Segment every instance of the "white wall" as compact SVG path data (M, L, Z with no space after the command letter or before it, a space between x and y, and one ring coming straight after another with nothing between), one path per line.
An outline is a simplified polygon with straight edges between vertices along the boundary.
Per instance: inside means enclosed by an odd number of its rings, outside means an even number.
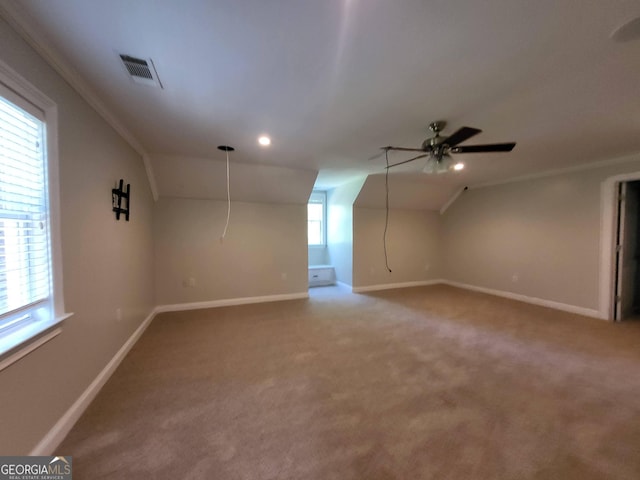
M308 288L307 257L307 235L306 204L265 204L232 202L230 223L224 243L219 242L226 221L227 203L222 201L171 198L161 198L155 205L154 225L156 266L155 279L157 304L164 305L281 294L304 293ZM195 286L189 286L189 278L195 279Z
M458 282L562 303L596 311L599 307L599 272L601 232L601 194L603 181L612 175L640 170L640 157L631 157L630 161L599 168L468 190L459 197L443 216L444 252L446 256L445 267L445 278ZM518 282L512 281L515 274Z
M441 278L442 269L441 260L442 255L441 224L439 213L430 211L391 209L389 216L389 225L387 235L387 249L389 265L393 273L386 271L383 244L385 209L354 208L353 213L353 288L375 285L433 280Z
M0 374L0 452L4 455L29 453L55 423L80 395L151 311L154 305L153 274L152 200L142 160L103 119L16 34L4 21L0 19L0 58L58 105L59 115L59 155L61 186L61 233L66 310L76 313L63 324L63 333L1 372ZM111 210L111 189L121 177L132 186L132 214L130 222L116 221ZM116 323L116 308L122 308L123 320Z
M308 246L308 266L319 265L325 265L330 263L327 247L321 246Z
M363 177L335 188L329 192L327 198L328 220L328 245L329 261L334 267L337 280L347 285L353 285L353 251L354 247L353 230L353 204L367 178Z
M347 285L352 285L353 281L353 207L352 203L346 202L341 202L335 191L329 195L328 204L328 246L329 260L334 269L336 276L336 280Z

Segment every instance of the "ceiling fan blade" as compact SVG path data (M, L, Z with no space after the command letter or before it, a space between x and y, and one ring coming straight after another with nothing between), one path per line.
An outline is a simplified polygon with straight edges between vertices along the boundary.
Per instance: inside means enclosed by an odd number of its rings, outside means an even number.
M390 168L404 164L408 163L415 160L423 158L428 156L428 154L423 154L416 157L400 162L390 165L387 168L386 166L387 169Z
M368 161L372 161L377 159L384 155L385 154L385 150L383 148L383 151L372 156L367 159Z
M482 130L477 129L469 127L462 127L446 139L444 143L452 147L459 144L472 137L482 132Z
M407 151L425 152L425 150L421 148L414 148L400 147L396 147L388 146L386 147L382 147L383 150L405 151Z
M515 147L516 143L503 143L501 144L496 144L474 145L456 147L451 149L451 153L469 153L492 152L509 152Z
M415 148L399 147L385 146L387 147L381 147L381 152L372 156L367 159L368 161L372 161L377 159L384 155L384 154L390 150L403 151L413 151L424 152L425 150L419 148Z

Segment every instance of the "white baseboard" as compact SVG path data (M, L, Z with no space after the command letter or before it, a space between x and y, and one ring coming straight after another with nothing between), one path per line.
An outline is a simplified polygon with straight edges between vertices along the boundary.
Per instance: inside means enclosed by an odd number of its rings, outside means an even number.
M56 449L105 384L128 353L142 335L153 319L158 313L163 312L246 304L308 298L308 292L301 293L255 297L251 297L213 301L160 306L155 308L145 319L92 382L42 439L32 450L28 455L35 456L52 455Z
M344 282L338 281L336 281L336 284L340 286L348 289L351 290L353 289L352 285L348 284Z
M134 332L87 388L28 455L34 456L45 456L52 455L56 449L108 380L122 361L144 332L158 312L155 308Z
M515 293L476 286L448 280L442 280L441 283L460 288L465 289L524 302L582 315L601 319L602 317L598 310L581 307L563 303Z
M310 298L307 291L290 294L282 294L263 296L237 298L198 302L162 305L156 308L156 313L181 311L199 309L211 308L259 303Z
M131 349L142 335L157 313L166 312L247 304L309 298L308 291L300 293L250 297L158 306L152 311L87 388L28 455L35 456L52 455L55 450L102 388ZM466 284L458 282L440 279L431 280L384 284L356 287L340 282L336 283L351 289L355 293L392 289L442 284L547 307L591 317L603 318L598 310L581 307L519 294Z
M436 279L432 280L417 281L396 283L386 284L381 284L358 287L353 287L352 289L353 293L362 293L371 291L375 291L391 289L405 288L410 287L425 286L443 283L443 280Z
M374 285L359 287L353 287L353 293L360 293L390 289L443 284L464 289L524 302L568 312L601 319L603 318L599 310L582 307L520 294L471 285L458 282L440 279L435 280Z

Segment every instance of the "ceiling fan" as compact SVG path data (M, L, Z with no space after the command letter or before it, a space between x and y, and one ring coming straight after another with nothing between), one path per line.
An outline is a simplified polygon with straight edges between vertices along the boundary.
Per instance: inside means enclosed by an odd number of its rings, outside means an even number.
M428 157L427 164L424 169L423 173L444 173L451 170L460 170L465 166L460 163L453 163L450 153L510 152L517 143L507 143L459 146L459 144L480 133L479 129L468 127L462 127L449 136L441 136L440 132L446 127L446 121L437 121L430 124L429 129L436 135L425 140L419 148L412 148L388 146L382 148L383 152L394 151L409 151L421 152L421 154L413 158L390 165L386 168L391 168L423 158Z

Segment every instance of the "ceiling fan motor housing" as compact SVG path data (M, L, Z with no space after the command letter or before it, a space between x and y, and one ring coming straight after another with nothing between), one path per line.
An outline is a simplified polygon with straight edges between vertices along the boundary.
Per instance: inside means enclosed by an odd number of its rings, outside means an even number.
M425 140L422 145L422 149L430 154L430 157L440 160L445 156L447 156L448 151L448 147L445 143L448 137L444 137L437 134L433 137Z
M430 123L429 128L434 134L432 138L425 139L420 148L394 147L393 146L383 147L386 152L392 150L422 152L417 156L386 167L389 168L393 167L426 157L428 157L428 163L425 169L425 173L441 173L447 170L451 161L450 153L471 153L494 152L510 152L515 146L516 142L493 144L459 146L459 144L480 133L480 129L468 127L462 127L449 136L440 136L440 131L445 128L446 124L444 121L439 121Z

